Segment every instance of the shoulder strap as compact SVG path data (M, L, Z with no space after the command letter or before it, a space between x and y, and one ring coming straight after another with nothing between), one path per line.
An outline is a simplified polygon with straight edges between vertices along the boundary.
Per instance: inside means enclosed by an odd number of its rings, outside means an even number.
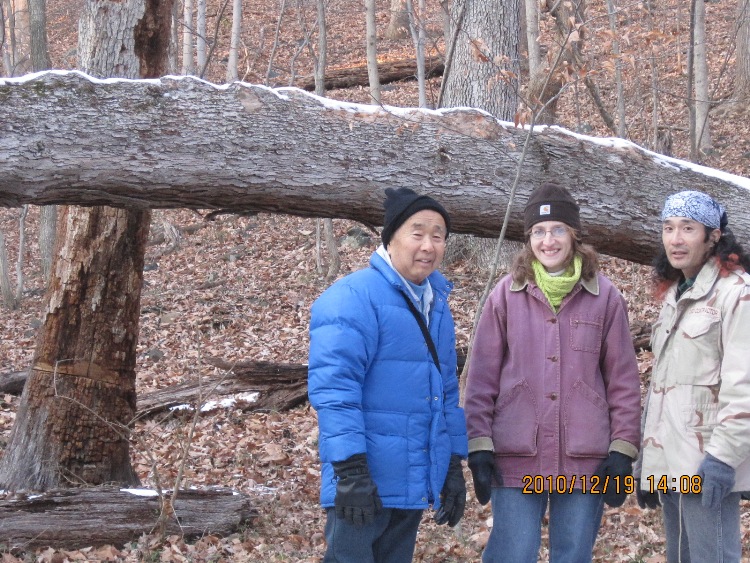
M403 291L402 294L406 301L411 311L418 323L434 362L439 372L441 372L439 361L436 349L422 314L417 309L413 302Z

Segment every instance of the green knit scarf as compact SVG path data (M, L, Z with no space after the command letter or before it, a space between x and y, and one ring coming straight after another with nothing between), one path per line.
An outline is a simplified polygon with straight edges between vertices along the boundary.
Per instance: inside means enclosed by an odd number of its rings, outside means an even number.
M552 276L547 272L542 264L537 260L533 260L532 265L534 271L536 284L542 291L556 313L559 306L566 295L570 292L581 277L582 263L582 259L580 255L576 254L572 263L563 274L556 276Z

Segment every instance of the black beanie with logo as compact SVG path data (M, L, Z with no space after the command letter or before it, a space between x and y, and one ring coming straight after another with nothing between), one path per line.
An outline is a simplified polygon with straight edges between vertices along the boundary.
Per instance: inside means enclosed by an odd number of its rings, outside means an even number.
M537 223L545 221L556 221L563 222L577 231L581 230L579 206L568 190L555 183L544 183L533 191L524 210L524 228L527 232Z
M443 206L431 197L424 195L420 195L408 188L401 188L397 189L387 188L385 192L386 198L384 202L385 215L384 220L384 225L381 235L383 245L387 247L394 232L410 217L421 210L432 210L441 214L445 222L446 228L446 240L451 228L449 215Z

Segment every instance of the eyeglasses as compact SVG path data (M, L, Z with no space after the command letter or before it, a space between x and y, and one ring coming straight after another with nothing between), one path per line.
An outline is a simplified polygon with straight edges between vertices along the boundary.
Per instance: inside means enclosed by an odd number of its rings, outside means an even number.
M565 236L568 232L567 227L563 226L556 226L551 229L547 230L540 228L533 229L530 234L531 238L539 240L545 238L547 233L551 233L553 238L561 238Z

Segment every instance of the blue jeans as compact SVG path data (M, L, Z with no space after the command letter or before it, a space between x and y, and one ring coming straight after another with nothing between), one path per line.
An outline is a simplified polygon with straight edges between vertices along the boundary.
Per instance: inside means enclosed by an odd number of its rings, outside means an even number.
M383 508L377 514L373 524L365 526L355 526L337 517L334 508L328 508L325 529L327 548L323 561L325 563L411 563L415 547L417 533L423 511L418 509L411 510Z
M492 503L493 525L488 542L482 557L482 563L537 563L541 539L541 524L549 502L549 523L550 563L578 563L591 562L593 548L600 525L603 511L603 496L598 494L583 494L579 489L571 493L559 493L523 494L521 488L500 487L492 489Z
M670 492L666 494L660 493L666 537L667 557L668 563L700 563L704 562L719 563L739 563L741 558L740 507L740 493L732 493L724 499L718 510L713 510L703 507L701 503L701 494L682 494Z

